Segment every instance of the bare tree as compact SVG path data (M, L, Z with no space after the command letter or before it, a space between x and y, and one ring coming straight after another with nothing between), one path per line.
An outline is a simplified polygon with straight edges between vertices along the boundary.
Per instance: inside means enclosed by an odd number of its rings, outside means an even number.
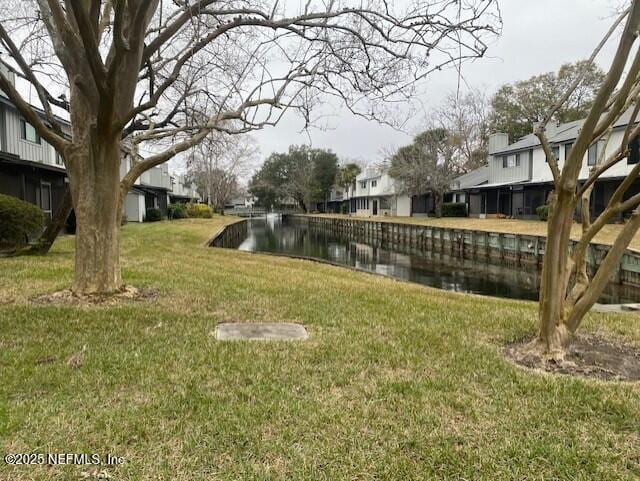
M215 131L208 135L206 139L192 149L187 159L187 171L189 176L195 183L203 196L214 210L222 212L227 201L240 193L242 180L246 181L247 176L255 165L258 149L253 138L247 135L231 135Z
M486 164L488 155L489 121L491 111L489 99L481 89L471 89L466 92L454 92L449 94L444 101L435 111L431 122L449 132L449 140L457 149L457 155L461 158L460 167L465 173Z
M546 246L541 281L539 308L539 336L530 347L545 356L562 359L572 337L585 315L597 300L614 273L627 247L640 226L640 193L626 198L625 194L640 172L640 163L636 164L620 183L603 212L594 219L590 219L589 198L594 185L602 175L629 155L629 145L640 133L637 117L640 110L640 50L638 46L638 30L640 26L640 0L634 0L631 5L616 21L594 52L589 62L593 61L606 42L617 32L620 25L624 25L611 66L586 118L582 123L576 139L563 165L556 159L544 128L559 109L563 106L579 87L586 70L578 76L535 131L545 152L552 173L555 190L551 197ZM587 267L587 253L590 242L605 225L617 216L630 211L631 215L593 276L589 277ZM599 144L601 152L585 181L578 180L588 148ZM581 208L582 234L576 245L570 250L572 223L579 204Z
M310 109L324 95L338 97L356 116L391 121L387 106L412 97L414 84L433 72L463 60L482 56L486 49L486 37L495 35L500 23L496 0L440 0L403 2L402 8L384 0L332 1L309 0L302 5L274 0L204 0L164 2L157 0L28 0L19 3L19 13L7 7L0 15L0 40L15 67L36 92L45 114L36 113L6 76L0 74L0 86L25 118L64 157L77 221L74 294L109 294L123 288L119 258L119 231L124 195L142 173L203 141L211 131L241 133L276 124L287 110L297 110L308 119ZM70 108L71 138L64 135L52 107ZM133 149L131 168L122 179L119 174L122 148ZM65 100L51 92L51 80L62 82ZM184 110L199 110L201 121L192 122L193 114ZM151 155L138 155L151 143Z
M444 192L449 190L454 179L463 172L458 153L459 147L448 131L442 128L432 128L416 136L412 144L400 148L390 157L389 175L397 181L399 191L411 196L423 194L428 192L432 194L434 199L436 217L441 217Z

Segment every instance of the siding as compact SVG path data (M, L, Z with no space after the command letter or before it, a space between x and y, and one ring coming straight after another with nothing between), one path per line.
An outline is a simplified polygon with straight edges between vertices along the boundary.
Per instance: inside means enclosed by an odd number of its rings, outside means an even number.
M5 106L6 136L7 145L2 147L8 152L19 156L25 160L40 162L51 165L55 165L55 151L43 138L40 144L32 143L21 139L20 116L16 110Z
M530 176L530 160L529 151L527 150L520 153L520 165L511 167L503 167L503 156L501 155L490 157L489 166L489 184L515 182L521 182L529 180ZM511 154L512 156L516 154Z

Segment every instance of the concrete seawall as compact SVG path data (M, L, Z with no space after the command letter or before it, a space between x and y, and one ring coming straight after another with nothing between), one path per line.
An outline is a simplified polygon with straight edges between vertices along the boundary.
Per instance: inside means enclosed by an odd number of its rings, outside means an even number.
M226 247L237 248L247 236L248 228L247 223L247 219L240 219L223 227L214 234L206 243L207 246L212 247Z
M306 224L313 229L323 229L335 234L363 240L380 241L391 247L395 246L425 252L437 252L474 260L484 260L496 265L541 267L547 239L543 236L500 233L474 230L449 228L361 219L320 217L295 215L296 220ZM624 256L612 282L618 284L639 287L640 283L640 253L628 250ZM591 244L588 253L588 263L591 271L595 270L605 257L610 246L602 244Z

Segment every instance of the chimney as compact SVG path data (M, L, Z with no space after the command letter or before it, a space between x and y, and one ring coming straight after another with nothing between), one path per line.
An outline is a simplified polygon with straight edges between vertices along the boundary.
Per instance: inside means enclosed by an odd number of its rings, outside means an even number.
M488 146L489 154L492 154L508 147L509 143L509 138L508 134L504 133L494 133L489 136L489 142Z

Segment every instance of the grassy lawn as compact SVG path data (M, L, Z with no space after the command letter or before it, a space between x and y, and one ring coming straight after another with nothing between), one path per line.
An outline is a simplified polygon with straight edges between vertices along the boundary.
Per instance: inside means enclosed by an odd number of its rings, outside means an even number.
M487 219L471 218L443 218L375 216L363 218L339 214L314 214L314 216L371 220L403 223L434 226L438 227L466 229L504 233L516 233L525 235L546 236L546 222L535 220L503 219L491 218ZM595 238L595 243L612 244L623 226L619 224L610 224L605 226ZM638 233L630 244L630 248L640 251L640 233ZM581 232L581 226L575 223L571 234L574 239L579 239Z
M543 480L628 480L640 478L640 385L608 383L524 371L502 359L501 345L535 332L536 304L450 293L321 264L204 247L201 243L225 222L219 218L124 226L122 247L125 278L133 286L159 288L159 299L112 306L70 307L29 305L29 297L69 287L72 277L73 239L61 238L47 257L0 259L0 452L109 453L126 459L122 466L104 468L112 479L141 480ZM217 342L210 334L219 321L302 321L312 336L304 343ZM7 466L0 460L0 480L94 479L92 466ZM640 344L640 323L637 315L590 314L585 327ZM72 369L66 361L85 346L82 366Z

